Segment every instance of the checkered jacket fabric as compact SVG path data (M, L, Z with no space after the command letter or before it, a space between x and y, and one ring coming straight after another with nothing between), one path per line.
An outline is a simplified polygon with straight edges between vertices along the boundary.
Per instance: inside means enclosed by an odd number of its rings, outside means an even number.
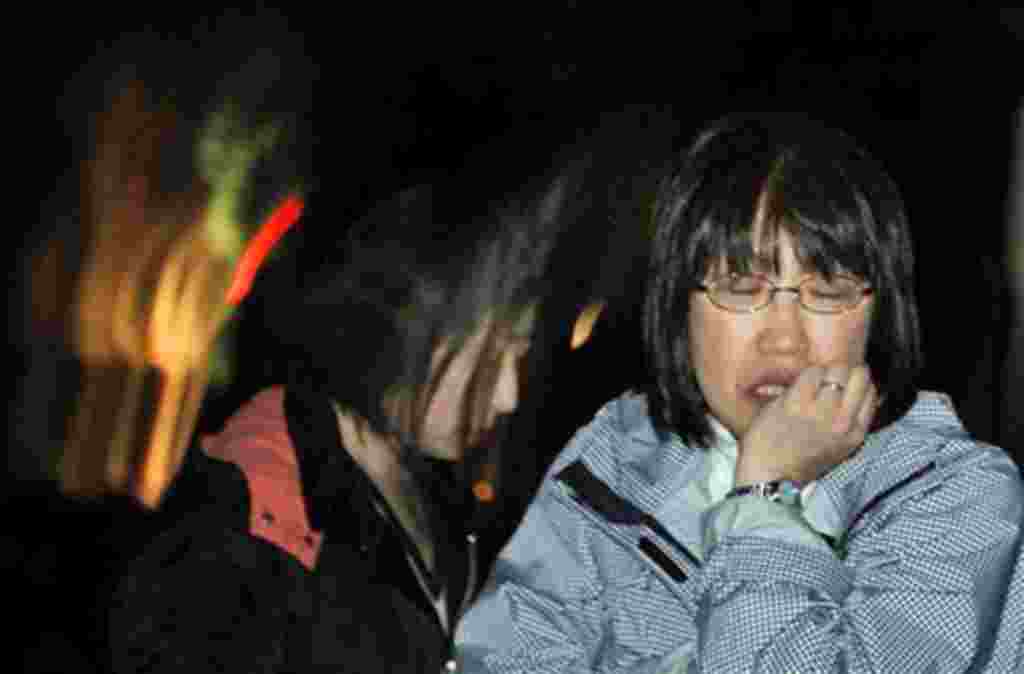
M674 437L660 441L649 422L644 398L629 393L609 403L574 437L555 461L518 530L500 556L482 596L460 625L458 638L463 670L470 673L629 672L828 672L941 673L989 671L1011 672L1020 665L1018 645L1024 636L1024 594L1008 592L1024 520L1024 489L1018 469L1002 450L970 439L945 396L923 392L905 417L870 436L859 453L818 481L816 488L845 533L828 548L744 532L728 534L703 556L691 553L687 541L702 530L702 517L679 503L683 487L698 474L706 452L687 447Z
M997 641L986 672L1013 672L1017 674L1024 674L1024 540L1022 540L1014 575L1003 606L1004 615L1000 623Z

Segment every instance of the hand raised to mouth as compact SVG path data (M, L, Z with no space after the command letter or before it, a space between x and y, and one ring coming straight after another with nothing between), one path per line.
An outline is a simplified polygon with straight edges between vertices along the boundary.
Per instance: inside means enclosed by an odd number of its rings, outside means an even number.
M739 442L739 453L736 470L736 485L770 480L787 479L805 482L816 479L847 459L864 441L877 409L878 393L866 365L848 366L843 363L827 366L812 366L804 369L788 388L780 383L765 382L753 385L755 395L763 396L766 403Z

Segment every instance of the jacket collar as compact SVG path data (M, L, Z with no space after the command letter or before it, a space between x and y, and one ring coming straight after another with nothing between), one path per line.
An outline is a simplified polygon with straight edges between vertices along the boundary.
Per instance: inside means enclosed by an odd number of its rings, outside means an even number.
M284 406L289 434L295 446L305 507L312 530L323 532L331 530L336 535L339 521L351 521L362 522L375 519L372 508L376 497L376 488L341 443L335 414L326 398L290 387L285 392ZM373 532L358 532L367 535Z
M335 412L327 397L291 386L285 392L284 407L289 433L295 446L304 502L311 529L325 533L325 546L341 543L362 551L381 568L385 565L410 571L404 553L412 554L419 564L418 553L373 482L341 443ZM435 572L430 575L420 563L433 595L445 586L449 595L450 624L454 624L454 615L466 590L468 567L462 523L466 520L461 511L466 506L450 463L426 459L420 452L411 452L410 459L414 477L424 491L435 547ZM406 594L417 595L414 582L402 575ZM396 556L396 559L381 560L380 555Z

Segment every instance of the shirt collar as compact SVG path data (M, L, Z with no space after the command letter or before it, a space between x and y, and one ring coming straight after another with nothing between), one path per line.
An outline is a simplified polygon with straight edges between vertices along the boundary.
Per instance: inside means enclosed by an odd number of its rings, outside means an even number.
M732 433L719 421L714 416L708 415L708 419L714 435L714 441L711 447L711 450L722 454L729 459L734 464L737 459L738 453L738 444L736 439Z

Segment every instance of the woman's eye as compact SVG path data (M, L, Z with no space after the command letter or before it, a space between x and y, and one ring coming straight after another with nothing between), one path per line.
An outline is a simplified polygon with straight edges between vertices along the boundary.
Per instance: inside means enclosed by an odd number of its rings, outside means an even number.
M762 288L763 284L759 279L748 277L736 277L730 279L724 284L724 288L727 292L740 295L753 295L759 293Z
M842 298L856 292L856 284L849 282L841 280L832 282L821 281L811 284L810 291L813 296L828 299Z

